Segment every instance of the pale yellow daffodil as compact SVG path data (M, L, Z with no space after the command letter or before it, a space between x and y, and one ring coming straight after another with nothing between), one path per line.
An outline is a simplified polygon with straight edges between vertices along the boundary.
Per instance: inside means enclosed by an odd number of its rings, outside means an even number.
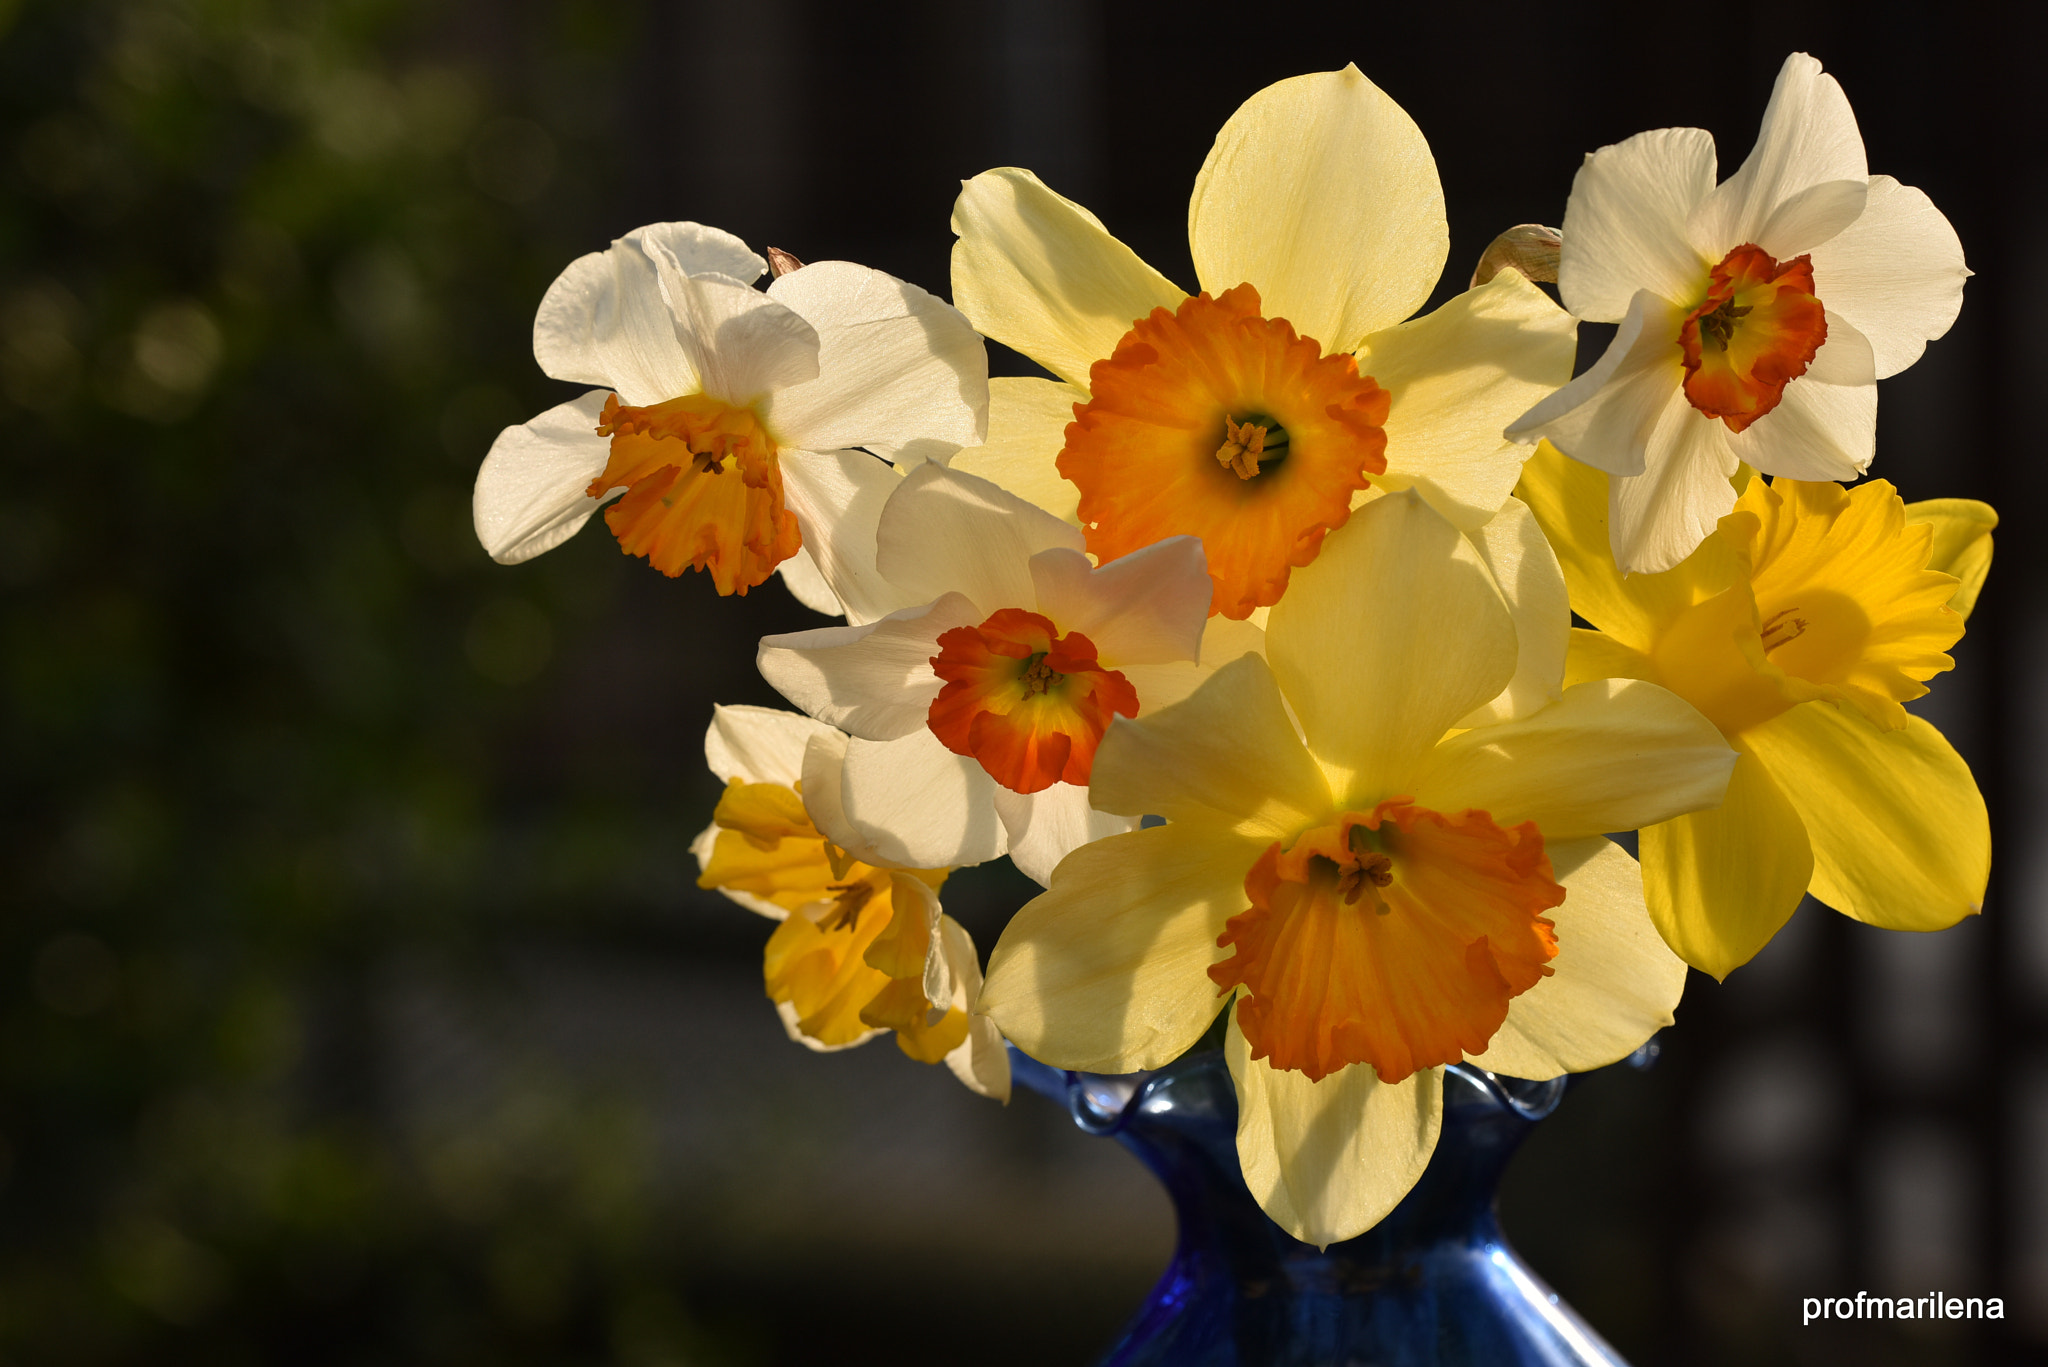
M807 717L766 708L720 706L705 739L708 764L728 784L711 824L692 843L702 871L698 882L779 923L764 953L764 982L791 1039L821 1053L849 1048L892 1030L903 1053L925 1064L943 1061L969 1089L1007 1101L1010 1087L1008 1055L991 1022L968 1013L981 984L978 955L967 931L941 910L938 893L948 870L884 867L849 827L835 805L847 737ZM824 798L807 801L806 789Z
M980 1005L1021 1050L1054 1066L1116 1073L1160 1067L1194 1044L1234 994L1226 1051L1242 1106L1237 1151L1261 1207L1295 1237L1324 1245L1376 1224L1417 1180L1437 1141L1443 1066L1466 1059L1508 1075L1541 1079L1616 1061L1670 1020L1685 972L1649 923L1634 862L1603 835L1719 802L1734 756L1706 719L1666 689L1633 681L1561 687L1566 610L1543 586L1560 578L1528 512L1511 500L1484 533L1465 535L1411 491L1368 502L1301 572L1268 621L1268 653L1230 662L1179 705L1110 726L1096 757L1091 800L1108 811L1163 816L1165 824L1083 845L1056 868L1050 890L1018 911L993 953Z
M1657 681L1697 705L1740 753L1724 805L1643 829L1639 840L1649 907L1667 941L1686 961L1719 978L1757 954L1807 894L1858 920L1895 929L1939 930L1980 909L1990 861L1988 814L1968 767L1936 729L1901 705L1927 691L1924 681L1953 664L1945 652L1959 636L1990 562L1993 512L1982 503L1951 499L1907 506L1883 480L1846 490L1835 483L1753 479L1700 547L1666 573L1621 575L1608 551L1609 476L1564 457L1546 443L1526 469L1521 491L1561 558L1575 611L1596 629L1574 630L1567 679L1630 678Z
M993 381L988 442L954 456L953 467L984 476L1083 526L1091 553L1106 561L1174 534L1200 536L1216 588L1212 610L1238 619L1279 600L1292 569L1308 564L1373 484L1386 491L1413 487L1461 528L1482 525L1512 491L1524 453L1501 435L1508 421L1570 379L1575 323L1538 289L1512 270L1412 320L1436 286L1449 248L1443 196L1430 150L1410 117L1354 67L1284 80L1252 96L1223 127L1195 183L1188 232L1201 294L1193 298L1146 264L1089 213L1020 168L995 169L967 181L953 211L955 303L984 334L1032 357L1059 378Z

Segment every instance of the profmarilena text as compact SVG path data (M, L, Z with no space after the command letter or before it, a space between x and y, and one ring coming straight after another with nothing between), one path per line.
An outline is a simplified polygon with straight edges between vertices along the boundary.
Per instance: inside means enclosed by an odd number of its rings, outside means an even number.
M1818 1320L1881 1319L2004 1319L2005 1311L2002 1298L1944 1296L1938 1293L1917 1297L1894 1298L1858 1292L1855 1297L1804 1297L1802 1324L1810 1325Z

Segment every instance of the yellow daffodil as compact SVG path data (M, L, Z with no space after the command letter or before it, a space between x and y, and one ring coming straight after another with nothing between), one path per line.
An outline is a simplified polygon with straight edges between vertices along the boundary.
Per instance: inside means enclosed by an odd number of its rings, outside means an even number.
M1463 534L1410 491L1369 502L1328 543L1271 613L1266 653L1228 663L1181 704L1112 725L1095 757L1093 801L1110 812L1161 815L1165 824L1086 844L1056 868L1050 890L1018 911L994 952L979 1004L1021 1050L1056 1067L1118 1072L1160 1067L1194 1044L1233 997L1226 1052L1242 1106L1237 1148L1248 1183L1268 1215L1297 1237L1320 1245L1354 1236L1378 1221L1417 1180L1437 1141L1443 1066L1465 1059L1509 1075L1541 1079L1618 1060L1671 1019L1685 972L1649 923L1634 862L1603 835L1718 802L1735 757L1705 718L1665 689L1630 680L1561 687L1567 622L1557 565L1526 511L1511 499L1479 535Z
M1201 292L1192 298L1136 256L1091 214L1019 168L991 170L967 182L953 212L955 302L980 331L1038 361L1060 378L993 381L989 442L954 457L954 467L988 477L1084 528L1089 551L1106 561L1178 533L1202 538L1214 587L1212 610L1238 619L1279 600L1292 570L1312 562L1327 533L1345 522L1369 482L1389 491L1412 487L1463 528L1485 523L1513 488L1523 453L1501 436L1505 423L1570 378L1574 322L1513 270L1410 322L1438 281L1449 247L1442 192L1430 151L1412 119L1355 68L1287 79L1252 96L1223 127L1195 183L1188 232Z
M848 1048L892 1030L903 1053L926 1064L942 1061L975 1092L1007 1100L1010 1084L1007 1052L990 1022L967 1011L982 985L977 952L965 929L941 910L937 893L948 871L879 867L830 803L806 802L805 791L836 794L845 736L803 716L761 707L718 707L705 744L709 766L728 784L711 823L692 846L702 870L698 886L710 888L779 923L764 954L764 982L791 1038L819 1052Z
M1990 859L1987 813L1969 768L1934 727L1903 709L1943 669L1989 565L1994 514L1983 504L1958 499L1906 506L1883 480L1846 490L1831 482L1753 479L1700 547L1669 572L1622 576L1609 553L1607 475L1566 459L1546 442L1526 468L1521 491L1561 558L1575 611L1595 629L1573 631L1568 679L1629 678L1656 681L1698 706L1740 753L1723 806L1643 828L1639 841L1649 907L1668 943L1690 963L1719 978L1748 960L1779 930L1806 892L1853 918L1896 929L1935 930L1980 910Z

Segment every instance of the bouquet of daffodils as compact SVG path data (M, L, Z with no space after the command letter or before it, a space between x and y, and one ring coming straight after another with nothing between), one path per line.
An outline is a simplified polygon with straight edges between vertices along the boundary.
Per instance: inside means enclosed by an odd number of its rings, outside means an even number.
M1922 192L1870 173L1845 94L1811 57L1794 54L1779 74L1754 150L1725 181L1705 131L1651 130L1587 157L1560 228L1503 233L1465 293L1422 315L1448 256L1444 198L1427 142L1408 115L1355 68L1288 79L1253 96L1221 130L1193 188L1188 227L1199 292L1189 295L1026 169L995 169L966 182L953 214L952 303L854 263L805 263L694 222L649 225L570 265L541 301L533 339L544 372L593 389L500 436L475 485L477 533L501 562L542 554L600 511L622 548L672 577L694 567L737 596L771 576L837 624L760 641L760 671L797 710L717 708L705 752L726 791L695 847L703 885L778 923L764 949L766 988L793 1041L835 1051L884 1035L986 1096L1008 1097L1008 1046L1057 1068L1122 1073L1163 1067L1224 1021L1245 1180L1276 1223L1320 1245L1375 1225L1417 1181L1436 1143L1446 1065L1538 1080L1619 1060L1670 1021L1690 964L1720 978L1758 953L1808 892L1843 914L1893 929L1936 930L1979 909L1990 866L1986 807L1963 760L1907 703L1944 669L1990 563L1992 510L1964 499L1907 504L1870 466L1878 387L1952 325L1967 272L1955 233ZM942 906L949 871L1006 856L1047 890L1016 912L987 960ZM983 335L1036 360L1053 378L987 379ZM1606 353L1574 379L1577 322L1619 324ZM1638 831L1639 862L1609 837Z

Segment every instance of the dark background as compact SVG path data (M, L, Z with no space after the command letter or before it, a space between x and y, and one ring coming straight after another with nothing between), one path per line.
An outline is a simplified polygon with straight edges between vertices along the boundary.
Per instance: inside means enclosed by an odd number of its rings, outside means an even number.
M994 164L1030 165L1186 286L1185 198L1215 128L1264 83L1353 60L1415 115L1437 152L1453 223L1446 298L1497 230L1559 219L1581 154L1649 126L1705 125L1733 170L1788 49L1812 50L1847 87L1877 170L1926 189L1957 226L1976 274L1956 330L1884 390L1878 466L1909 497L1985 497L2007 517L1989 590L1927 709L1977 768L2001 847L1985 917L1938 937L1877 933L1811 907L1725 987L1696 976L1657 1071L1591 1079L1517 1160L1504 1202L1509 1231L1566 1297L1637 1363L1995 1363L2048 1360L2048 815L2039 420L2048 291L2038 8L1853 3L1348 6L1119 3L541 3L537 0L0 0L0 803L0 1363L1083 1363L1104 1345L1166 1259L1171 1215L1137 1165L1030 1095L999 1109L881 1045L826 1058L789 1046L757 986L764 922L695 886L686 847L716 798L699 747L712 702L775 702L751 667L755 636L815 622L776 585L720 602L701 575L665 581L595 529L526 567L492 566L468 530L468 485L494 433L572 393L538 374L527 347L533 306L565 263L641 222L693 217L812 259L851 257L944 292L956 182ZM2005 1324L1799 1327L1801 1297L1853 1292L2004 1296ZM948 903L987 948L1027 885L989 868L949 884Z

